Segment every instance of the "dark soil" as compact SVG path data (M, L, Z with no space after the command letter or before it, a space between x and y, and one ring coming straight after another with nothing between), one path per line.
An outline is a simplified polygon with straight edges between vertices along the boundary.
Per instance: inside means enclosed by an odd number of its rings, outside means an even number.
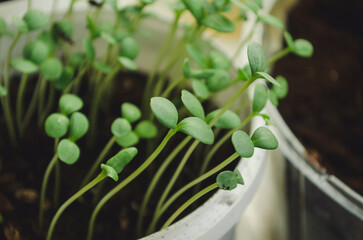
M38 128L34 122L27 130L25 138L21 140L16 148L12 148L8 140L4 120L0 116L0 211L2 219L0 219L0 240L44 240L47 228L57 208L54 204L53 195L54 181L51 176L48 186L45 217L46 223L46 229L39 229L38 224L39 194L41 183L46 167L53 155L53 140L46 136L42 128ZM100 116L97 139L97 144L91 148L87 148L85 140L80 140L81 157L75 165L69 166L61 163L61 191L59 203L62 203L77 191L83 178L91 165L111 136L110 125L115 118L120 116L120 104L127 101L140 105L140 101L146 76L138 73L123 73L117 77L110 103ZM135 229L139 208L146 189L159 165L169 151L182 139L183 135L178 133L169 145L169 149L164 150L150 168L109 201L101 211L97 219L94 238L97 240L136 239ZM63 214L57 224L53 240L74 240L85 239L89 218L95 205L94 193L95 189L85 195L84 201L73 203ZM176 185L177 189L196 178L198 171L192 166L198 166L203 158L202 155L194 155L185 168ZM145 141L140 143L138 156L124 169L119 178L123 179L138 167L147 157ZM157 190L154 194L148 209L154 209L158 200L156 196L160 196L178 162L177 158L169 168ZM159 222L163 223L185 200L190 198L193 191L188 192L177 201ZM100 193L101 197L116 185L113 181L107 179ZM233 150L230 145L224 147L224 152L216 154L215 159L225 159ZM145 223L149 223L152 212L148 210ZM114 147L108 157L120 150L118 146ZM87 114L90 108L86 103L83 112ZM12 94L16 92L17 84L13 84ZM204 185L210 184L215 178L211 177ZM203 148L195 152L203 155ZM29 84L35 86L35 78ZM32 91L29 87L28 97ZM83 99L88 97L83 95Z
M362 66L363 58L363 29L360 25L363 21L363 2L352 0L343 1L339 0L301 0L288 18L288 31L296 38L305 38L312 42L315 48L314 56L310 59L305 59L294 56L289 56L277 63L274 70L274 74L280 74L286 77L290 85L290 91L286 99L281 101L279 109L290 127L306 147L310 158L315 158L328 173L333 174L346 183L356 191L363 195L363 79L363 70Z

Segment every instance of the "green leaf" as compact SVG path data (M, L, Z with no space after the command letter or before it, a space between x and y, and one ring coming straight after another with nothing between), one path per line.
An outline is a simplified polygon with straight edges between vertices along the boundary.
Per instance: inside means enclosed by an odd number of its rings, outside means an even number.
M223 114L217 121L214 125L215 126L219 128L230 129L232 129L238 127L241 123L240 117L234 112L230 110L228 110L223 113ZM209 123L220 113L221 109L217 109L209 113L206 117L206 122Z
M136 128L135 129L135 133L141 138L150 139L156 137L156 136L158 132L156 127L152 122L145 120L137 124Z
M69 165L71 165L75 163L79 158L80 154L80 150L76 143L73 142L68 139L62 139L59 144L57 148L57 152L60 160L65 163Z
M312 56L314 51L313 45L308 41L304 39L296 39L294 43L295 47L292 51L292 52L301 57L303 57L308 58Z
M210 53L210 61L212 68L217 69L222 69L227 70L230 68L231 64L231 63L227 57L223 54L221 52L212 50Z
M63 68L62 63L58 58L51 57L42 62L40 66L40 71L44 78L49 80L53 80L61 76Z
M5 36L7 36L12 37L13 35L13 33L8 30L5 20L1 17L0 18L0 37Z
M186 58L184 61L183 66L183 76L186 78L191 78L191 68L190 64L189 59Z
M259 18L261 21L267 24L280 29L284 29L285 27L285 25L280 21L282 20L280 20L274 16L269 14L264 14L266 15L260 15Z
M34 73L38 71L38 69L37 65L30 61L25 59L19 58L15 58L11 60L11 66L18 71L23 73L26 74L30 74Z
M234 172L230 171L224 171L218 174L216 181L218 185L219 188L225 190L232 190L236 188L238 184L242 184L243 185L244 183L243 178L237 168Z
M0 97L3 97L7 95L7 89L1 85L0 86Z
M277 75L276 80L280 85L280 86L273 85L272 88L272 89L276 94L277 98L281 99L285 98L288 92L288 83L286 79L282 76L278 76Z
M247 81L251 78L252 74L251 76L251 70L249 66L250 65L247 65L241 69L239 67L238 72L238 78L242 80L243 81Z
M194 117L190 117L183 119L177 126L176 131L182 132L192 137L205 144L211 145L214 141L214 134L212 130L205 121L201 120L200 118Z
M70 84L72 80L74 75L74 71L72 67L66 66L68 67L63 68L61 76L56 79L55 78L54 84L55 88L59 90L63 90Z
M295 47L295 44L293 39L291 35L291 34L286 31L284 33L284 37L287 44L291 51L294 51Z
M40 40L36 40L34 41L28 42L23 49L23 54L24 58L29 60L36 64L39 64L43 62L48 56L49 52L47 44Z
M262 48L261 45L255 42L254 42L250 44L249 43L247 51L249 63L251 70L252 75L256 73L257 72L264 72L267 68L266 59Z
M213 75L210 77L206 79L206 84L210 92L217 92L222 90L229 86L229 85L231 81L229 74L226 70L220 69L216 69Z
M131 127L130 122L123 118L116 118L118 119L114 120L111 126L111 131L114 136L119 137L124 137L128 135L131 131Z
M101 167L102 170L106 175L107 176L114 180L116 182L117 182L119 178L117 173L113 167L107 165L102 163L100 167Z
M268 98L269 97L271 103L276 107L278 106L278 98L275 91L274 91L272 88L269 92Z
M46 26L47 26L50 20L49 16L47 15L42 11L34 9L29 9L23 17L23 20L26 24L29 31L36 30L37 30Z
M118 57L118 60L121 65L126 68L130 70L135 71L139 68L138 67L134 61L126 57Z
M131 148L127 148L120 151L106 162L106 166L107 165L111 167L119 174L130 161L135 158L135 157L138 153L138 152L137 148L133 147L129 147Z
M122 29L116 29L113 33L113 37L115 38L117 42L121 42L125 37L129 36L129 34L126 30Z
M244 185L244 180L239 170L237 169L235 169L234 174L235 174L235 178L236 178L238 184Z
M127 37L126 37L122 40L120 48L120 51L119 55L130 59L133 60L136 58L139 52L139 45L137 42L135 38L129 36Z
M237 6L239 8L245 12L248 12L249 10L248 6L239 0L231 0L231 2Z
M122 147L130 147L135 145L139 142L139 138L137 134L136 133L131 131L128 135L124 137L116 138L116 142Z
M278 146L278 142L275 136L274 135L268 128L264 127L259 127L253 134L251 138L252 141L255 147L264 149L271 150L276 149Z
M57 47L57 44L52 33L48 30L44 30L38 35L37 39L43 42L47 45L49 54L50 55L54 54L55 51Z
M254 0L256 4L257 4L260 9L264 8L263 7L263 0Z
M248 8L252 11L257 15L258 13L259 8L260 8L258 4L254 1L256 0L246 0L244 1Z
M93 63L94 68L105 74L107 74L111 73L113 69L112 68L111 66L103 62L95 60Z
M202 105L199 101L193 94L186 90L182 90L182 92L181 99L184 105L190 113L194 116L199 118L203 120L205 119L205 113Z
M200 67L205 68L207 67L207 57L202 50L198 47L192 44L187 44L186 47L186 49L189 55Z
M139 108L135 105L131 103L126 102L121 105L121 111L122 117L126 119L131 123L133 123L140 119L142 114Z
M268 91L265 85L263 84L256 84L254 92L253 105L253 112L260 112L265 106L267 102L268 96Z
M214 69L203 69L199 70L192 70L191 75L192 78L201 79L205 79L210 77L214 74L216 70Z
M89 59L93 60L95 57L95 50L91 39L89 38L85 38L83 41L83 47L86 53L86 55Z
M151 104L150 102L151 109L157 119L165 126L172 129L175 129L177 125L178 119L178 113L176 108L174 104L167 99L166 98L158 97L154 97L152 98L151 99Z
M26 22L24 20L17 16L13 16L12 18L12 22L15 27L16 27L19 32L23 33L28 32L28 28Z
M114 45L118 42L117 41L110 33L105 32L101 32L100 37L101 35L101 38L107 42L109 44L113 46Z
M156 1L154 0L141 0L142 3L146 5L152 4Z
M199 80L193 80L192 84L192 88L195 94L195 95L204 100L208 99L209 97L209 91L207 85L203 82Z
M53 30L56 36L60 39L67 40L65 41L72 42L71 38L73 30L73 28L72 23L66 20L61 20L53 24Z
M45 122L45 131L47 135L53 138L60 138L64 136L67 132L69 127L69 124L70 122L68 118L62 114L56 113L54 113L47 117L47 118Z
M89 31L91 40L92 40L98 37L99 36L99 32L97 30L94 22L92 16L91 18L90 14L87 14L86 19L87 23L87 27Z
M82 99L77 96L73 94L66 94L62 96L61 97L59 101L59 106L61 113L65 114L63 115L68 115L79 110L83 107L83 103Z
M195 18L197 22L201 23L203 16L203 9L204 11L203 5L203 1L201 0L182 0L182 1L186 7L191 13Z
M273 85L280 86L280 85L273 77L268 74L264 72L256 72L255 74L256 76L264 79L273 84Z
M212 14L207 16L202 19L202 24L207 27L215 30L219 32L229 33L235 31L235 28L234 23L224 16L219 14Z
M232 141L232 143L237 153L242 157L249 158L253 156L254 152L254 145L250 138L248 134L243 131L239 130L238 130L234 132L231 139Z
M78 112L74 112L71 116L70 120L70 124L69 139L72 141L76 141L82 137L87 133L89 126L89 122L86 116L82 113Z
M85 63L86 59L86 58L85 54L80 52L75 52L77 53L72 54L69 60L69 65L71 66L75 69L79 68L81 66Z

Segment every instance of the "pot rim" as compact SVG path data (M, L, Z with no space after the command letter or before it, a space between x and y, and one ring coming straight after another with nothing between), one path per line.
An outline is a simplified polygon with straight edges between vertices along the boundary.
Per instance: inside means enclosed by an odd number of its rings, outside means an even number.
M291 130L276 107L269 103L266 109L276 127L274 128L279 144L279 148L283 155L308 179L323 192L345 209L353 215L357 217L361 220L363 220L363 196L362 196L347 185L334 175L320 172L309 163L305 153L306 149Z

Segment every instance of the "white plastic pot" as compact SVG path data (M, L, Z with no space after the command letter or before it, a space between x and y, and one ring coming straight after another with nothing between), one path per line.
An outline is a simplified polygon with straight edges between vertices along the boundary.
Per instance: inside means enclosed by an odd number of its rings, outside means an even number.
M189 239L187 240L202 239L210 240L217 239L232 239L234 234L234 228L236 224L256 193L263 174L267 155L266 151L260 149L256 149L253 157L240 162L237 166L244 178L245 185L237 187L234 191L224 191L220 190L201 206L186 217L175 223L166 229L144 238L144 240L169 239ZM165 9L156 7L155 10L162 20L162 21L157 20L147 21L142 24L144 28L153 33L153 37L145 39L139 39L141 47L139 56L137 62L142 71L148 71L151 67L155 56L166 33L168 25L164 22L171 17ZM5 2L0 5L0 15L10 22L10 18L14 15L21 16L26 12L26 1L16 1L14 2ZM81 48L80 41L86 32L84 14L74 14L74 23L76 23L74 31L75 46ZM219 41L214 41L213 46L231 56L236 46ZM38 0L40 1L33 1L33 8L40 9L48 13L51 11L51 2ZM62 16L66 9L69 1L58 1L56 18ZM263 29L262 26L259 26L251 41L262 42ZM242 66L247 60L246 49L243 49L241 57L233 64L236 66ZM251 124L250 130L251 132L265 123L259 118L254 118ZM74 9L75 12L85 13L87 3L83 2L75 4ZM5 51L10 42L5 39L3 42L0 61L4 59ZM18 43L13 56L21 54L21 45L24 44L24 38ZM267 12L272 7L275 1L273 0L265 2ZM112 20L112 14L101 14L100 18ZM243 30L247 31L252 25L245 25ZM224 99L223 95L218 98Z

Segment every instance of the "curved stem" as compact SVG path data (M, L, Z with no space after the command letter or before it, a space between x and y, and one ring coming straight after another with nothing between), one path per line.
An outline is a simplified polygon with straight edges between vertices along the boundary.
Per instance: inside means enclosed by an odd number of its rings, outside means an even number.
M41 80L42 82L41 78L39 78L35 87L32 98L29 105L28 109L26 113L21 127L22 127L22 130L20 131L24 132L28 125L36 109L38 99L39 95Z
M161 94L162 97L167 98L173 89L183 82L183 81L188 80L183 76L180 77L180 78L170 84L166 90Z
M55 179L54 190L53 199L55 208L58 208L59 204L59 197L61 181L60 163L58 160L55 165Z
M85 185L91 178L95 173L98 168L104 159L106 155L114 144L116 140L116 138L114 135L107 143L104 147L103 149L90 169L81 184L81 187Z
M188 136L180 143L178 145L169 155L158 169L158 170L154 176L144 196L142 204L139 212L137 226L137 234L139 235L141 234L141 230L143 223L143 219L147 204L148 204L150 197L154 190L163 173L164 173L166 169L177 155L185 146L192 138L193 137Z
M169 226L183 211L197 200L209 192L219 187L217 183L215 183L211 185L202 190L195 195L182 205L165 223L162 227L161 229L163 229Z
M46 118L49 114L50 113L52 108L54 104L55 96L55 88L52 83L51 85L50 83L49 87L49 91L47 103L39 120L41 124L43 124Z
M160 153L163 150L167 143L170 139L176 132L174 129L170 129L166 136L155 150L142 165L138 168L129 176L120 183L104 196L96 206L91 216L89 224L88 231L87 240L91 240L92 238L93 231L96 218L98 214L101 209L108 201L110 199L124 187L142 173L154 160Z
M54 230L56 224L59 218L66 208L78 198L81 196L90 189L107 177L107 175L102 171L97 177L81 189L67 200L58 210L54 216L51 222L47 235L47 240L51 240L52 234Z
M284 49L277 53L268 60L267 62L269 66L273 64L277 61L289 54L291 52L290 47L289 49L288 47Z
M20 84L18 89L16 107L16 121L17 125L20 135L22 135L22 131L21 122L23 107L22 109L22 104L24 96L24 93L29 75L27 74L23 74L21 79Z
M212 127L218 120L233 104L247 88L254 82L255 78L253 77L251 77L249 81L244 85L243 86L239 91L232 96L221 110L217 115L208 125Z
M46 169L43 179L41 189L40 197L39 214L39 225L41 229L43 225L44 211L44 203L46 191L47 186L50 174L51 173L53 168L58 160L58 154L55 154L51 161L49 163Z
M46 94L47 80L45 78L41 78L41 81L39 89L38 109L38 126L40 127L42 123L41 118L42 120L42 115L44 108Z
M200 175L204 173L206 170L210 161L219 148L230 138L235 131L240 129L250 122L253 117L257 115L255 113L251 113L239 126L227 132L217 143L213 145L212 149L209 151L206 157L203 162L202 166L200 170Z

